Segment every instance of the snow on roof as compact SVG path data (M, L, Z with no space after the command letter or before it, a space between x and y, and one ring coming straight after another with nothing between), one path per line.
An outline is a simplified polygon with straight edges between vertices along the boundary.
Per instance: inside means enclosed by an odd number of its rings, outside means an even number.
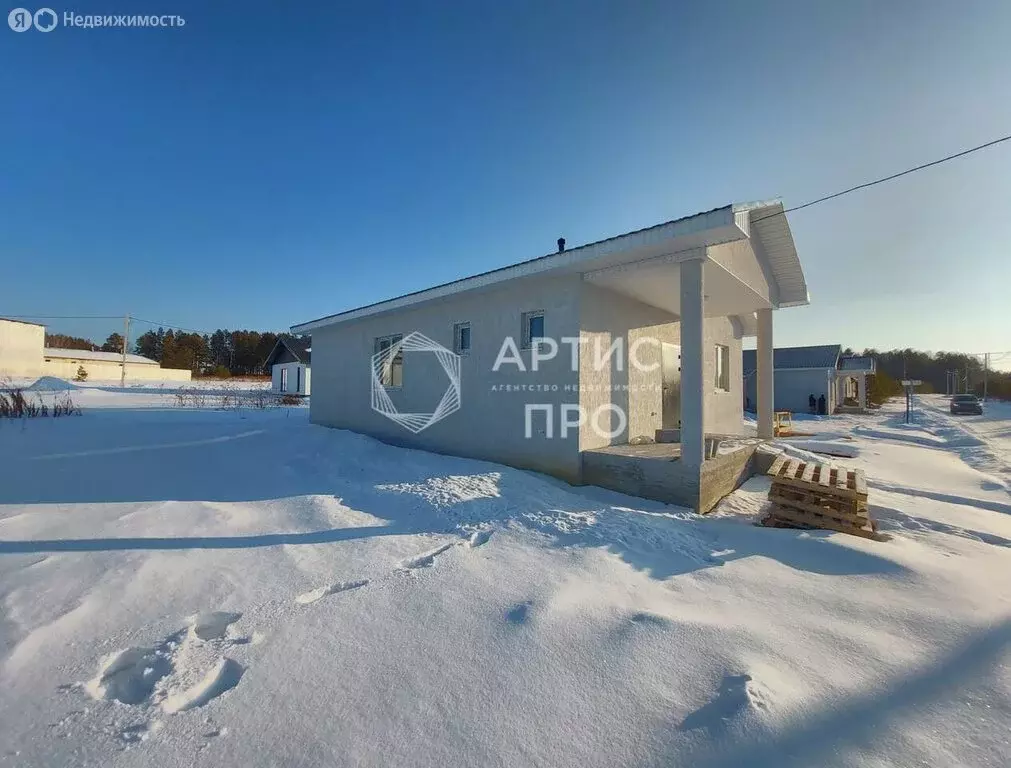
M836 368L841 350L841 344L776 348L774 352L774 370L823 368L827 369ZM743 350L743 368L745 375L756 370L756 350Z
M121 363L123 358L122 353L114 352L107 352L45 347L43 351L45 357L78 360L103 361L108 362ZM149 358L134 354L126 354L127 363L159 366L158 362Z

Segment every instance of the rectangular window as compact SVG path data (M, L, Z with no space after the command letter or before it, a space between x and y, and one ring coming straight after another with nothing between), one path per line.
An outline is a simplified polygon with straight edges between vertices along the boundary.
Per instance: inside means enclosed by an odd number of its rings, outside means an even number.
M401 388L403 381L403 350L398 347L395 354L382 354L381 357L375 358L375 374L383 386L389 388ZM403 337L400 333L375 339L374 350L377 355L388 352L402 341Z
M280 373L280 392L286 392L287 390L288 372L287 368L282 367Z
M532 312L524 313L522 317L523 332L523 348L531 348L541 339L545 337L544 311L534 311Z
M454 351L459 355L465 355L469 354L471 347L471 331L469 322L462 322L454 325Z
M730 346L717 344L715 347L715 390L729 392L730 390Z

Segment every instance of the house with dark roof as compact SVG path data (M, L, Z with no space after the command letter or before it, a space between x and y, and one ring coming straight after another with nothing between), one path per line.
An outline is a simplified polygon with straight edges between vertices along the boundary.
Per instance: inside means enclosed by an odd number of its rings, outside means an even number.
M773 397L775 410L796 413L811 413L811 397L815 402L814 412L831 414L849 407L861 409L866 408L866 376L876 371L874 358L843 355L841 344L775 348L773 356ZM757 402L757 371L756 350L744 350L742 354L745 398L745 410L755 411Z
M312 423L360 432L396 444L442 453L494 461L707 511L747 475L751 453L744 449L720 456L713 447L722 435L743 435L742 339L755 335L760 350L758 436L772 438L773 314L780 309L808 304L807 284L781 201L728 205L568 249L563 239L546 255L294 325L292 334L312 334L316 389L309 412Z
M310 395L311 367L311 337L281 335L264 363L264 368L271 372L272 391L282 393L306 396Z

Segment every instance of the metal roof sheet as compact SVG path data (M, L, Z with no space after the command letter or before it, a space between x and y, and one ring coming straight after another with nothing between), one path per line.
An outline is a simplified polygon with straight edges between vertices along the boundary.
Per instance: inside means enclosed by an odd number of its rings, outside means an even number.
M774 349L774 369L779 370L820 368L831 369L836 368L841 351L841 344L829 345L805 346ZM743 369L746 374L752 372L757 369L756 356L756 350L743 350Z

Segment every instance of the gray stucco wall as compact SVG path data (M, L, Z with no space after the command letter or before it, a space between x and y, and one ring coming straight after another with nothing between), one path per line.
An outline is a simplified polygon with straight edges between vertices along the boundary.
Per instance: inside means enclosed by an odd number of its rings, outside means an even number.
M831 414L834 408L835 401L830 384L833 369L786 369L774 371L774 408L778 411L790 411L794 413L809 413L809 396L813 393L816 399L823 394L826 398L826 412ZM746 391L753 411L756 406L757 401L756 388L757 380L754 371L747 379Z
M704 328L705 336L704 395L705 419L704 424L706 433L731 434L741 434L743 430L743 393L741 339L728 318L706 318ZM728 346L730 351L729 391L718 391L715 386L716 378L716 344Z
M642 336L679 344L679 324L671 314L584 281L580 275L513 281L507 286L465 294L414 308L313 331L312 422L357 431L394 444L495 461L545 472L576 482L581 480L580 450L627 442L632 436L651 435L661 426L660 347L653 342L640 345L637 357L648 371L628 365L631 345ZM371 409L370 363L376 338L418 331L452 350L454 323L470 322L472 351L461 359L461 410L416 434ZM706 432L735 434L742 430L741 342L727 318L706 319L705 404ZM387 391L400 413L431 413L446 391L447 379L434 355L408 352L404 356L402 388ZM530 350L520 350L526 371L508 363L492 371L506 336L522 346L522 314L543 309L545 334L554 339L582 337L574 370L570 345L561 344L557 358L539 362L539 371L532 371ZM586 414L611 401L628 415L627 427L612 438L587 424L561 432L562 405L580 406ZM715 344L730 346L730 392L715 391ZM625 341L620 370L617 356L599 370L594 363L594 340L599 339L603 351L619 336ZM550 406L552 417L550 427L542 411L527 419L527 405ZM613 426L609 412L599 425L606 431Z
M607 433L615 431L620 424L611 413L610 423L601 416L598 430L588 424L581 429L580 446L583 450L625 443L632 437L645 436L652 438L662 421L661 398L660 346L650 341L637 343L638 339L649 338L661 343L678 344L680 327L675 315L587 282L583 284L580 317L582 342L580 360L580 402L589 419L603 404L612 403L627 415L626 428L609 440ZM604 365L598 365L596 349L598 345L604 355L617 337L623 339L623 352L620 362L616 355ZM635 355L638 365L631 359L632 345L637 345Z
M573 429L563 438L557 424L562 403L578 403L578 371L573 371L568 347L564 345L555 359L540 363L538 372L530 371L530 350L521 350L527 373L508 363L497 372L492 370L505 337L513 337L521 347L522 313L544 310L546 335L554 338L579 336L580 275L512 281L507 286L466 294L385 315L316 330L313 334L313 393L310 419L315 423L360 431L391 443L499 462L550 473L578 483L580 474L579 429ZM370 363L376 337L418 331L452 350L454 323L470 322L472 350L461 361L461 410L415 435L370 408ZM427 353L407 353L404 357L402 390L389 390L391 399L400 412L433 412L446 389L446 377L434 356ZM525 404L551 404L555 417L551 430L540 415L533 417L531 437L525 437Z
M660 347L652 343L640 343L635 356L642 365L629 365L631 349L638 339L649 337L663 343L680 344L680 323L674 315L587 282L583 289L580 316L583 339L580 372L581 404L588 415L604 403L611 402L623 409L629 418L626 429L611 439L588 426L581 431L580 446L583 450L624 443L631 438L645 435L651 438L662 423ZM706 433L739 434L743 431L743 396L741 338L728 318L705 318L704 404ZM599 368L593 358L594 343L598 338L605 351L617 336L623 336L626 355L624 370L618 370L615 360L609 367ZM729 391L716 390L716 344L730 347Z

